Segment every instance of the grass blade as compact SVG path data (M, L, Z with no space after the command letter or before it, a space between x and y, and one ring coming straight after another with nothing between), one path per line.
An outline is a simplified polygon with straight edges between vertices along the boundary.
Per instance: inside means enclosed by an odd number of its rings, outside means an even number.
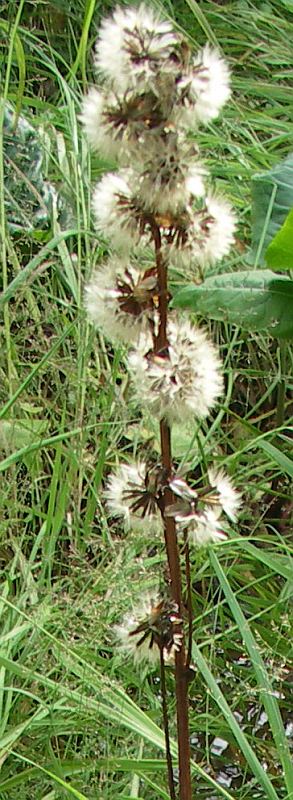
M206 661L197 645L193 641L192 654L193 658L199 670L203 676L214 700L220 709L230 728L251 770L262 787L268 800L278 800L278 797L269 777L262 766L236 719L227 702L217 682L212 674Z
M282 765L288 793L288 798L293 798L293 765L277 700L273 693L271 682L257 644L247 621L232 590L220 563L214 551L210 551L210 561L220 583L232 613L236 621L244 643L249 654L255 673L258 685L260 698L266 711L273 736L280 761Z

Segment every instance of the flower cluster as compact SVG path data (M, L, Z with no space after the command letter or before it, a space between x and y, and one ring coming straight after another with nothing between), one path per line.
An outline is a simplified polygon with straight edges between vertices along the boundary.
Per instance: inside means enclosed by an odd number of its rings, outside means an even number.
M170 488L178 500L165 509L165 515L174 518L177 524L178 533L188 532L189 542L197 547L203 547L211 543L216 543L226 539L226 535L221 526L224 514L231 522L236 522L241 505L241 496L234 487L231 480L222 469L209 468L207 475L207 485L196 491L182 478L176 474L170 477L159 463L148 465L143 461L120 465L118 469L109 476L105 495L110 515L122 519L126 530L144 530L149 537L161 531L161 515L163 507L162 501L166 488Z
M212 265L228 253L234 238L235 217L228 201L209 188L209 180L196 143L187 138L188 130L210 122L218 115L230 94L229 71L220 54L207 45L193 56L186 39L153 10L142 5L137 8L118 8L101 26L94 62L100 85L92 87L83 102L81 119L92 148L118 162L118 170L104 175L94 190L92 205L96 232L110 242L110 256L99 265L85 291L85 302L90 319L109 340L129 346L128 366L136 402L158 418L162 429L170 433L173 423L206 419L214 409L224 389L221 361L216 348L202 329L168 311L169 298L168 269L184 265L199 278L208 265ZM226 536L222 528L222 517L235 521L241 500L223 471L209 470L207 486L194 490L179 476L162 451L162 458L123 463L109 476L105 496L109 515L121 520L125 531L143 529L151 538L174 523L178 534L187 531L189 542L198 547L223 540ZM117 633L124 651L133 654L135 661L172 659L182 644L182 619L175 601L157 594L127 616ZM144 256L150 246L152 250L151 259Z
M178 142L178 135L187 127L193 127L199 123L205 124L217 116L230 95L229 72L226 64L217 51L206 46L193 57L186 41L167 21L162 21L154 11L142 5L136 9L116 9L112 18L103 21L96 49L95 65L104 82L102 89L92 89L84 102L82 116L92 146L106 154L119 155L129 162L129 155L137 155L138 150L158 155L162 149L171 151Z
M186 129L208 122L217 116L230 94L228 68L218 52L206 46L193 57L181 34L173 30L171 23L161 20L155 12L142 5L136 9L116 9L112 18L103 22L96 48L95 66L103 82L100 88L92 87L83 103L81 118L90 143L93 148L104 154L119 159L120 172L104 176L97 187L93 200L93 207L98 230L111 240L111 247L126 250L137 244L142 232L150 238L155 225L159 228L160 234L172 258L184 256L190 260L195 270L222 258L228 251L233 240L235 219L229 203L216 195L210 195L205 189L206 171L200 161L197 147L186 140Z

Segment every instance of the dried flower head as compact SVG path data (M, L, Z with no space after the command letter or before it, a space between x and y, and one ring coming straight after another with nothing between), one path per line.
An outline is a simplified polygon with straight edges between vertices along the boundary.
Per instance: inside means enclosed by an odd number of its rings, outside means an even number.
M216 50L206 45L194 58L177 84L178 106L174 105L174 115L179 125L186 125L192 128L199 123L205 124L217 117L221 109L230 97L230 76L228 66ZM181 114L179 110L181 104Z
M142 5L137 8L130 8L124 9L117 7L112 17L103 21L96 47L96 66L115 89L124 92L134 87L143 90L156 88L156 82L162 71L172 72L175 67L173 53L180 39L168 21L163 21L151 10Z
M93 150L99 151L107 157L116 157L119 148L116 143L111 124L107 119L107 105L104 94L92 86L88 93L83 99L80 117L85 133Z
M142 528L155 532L162 529L161 517L159 509L159 502L166 484L165 471L158 465L148 467L145 461L131 464L123 464L109 477L105 494L108 507L113 517L122 517L126 528Z
M176 529L178 534L188 531L188 539L190 543L199 548L223 541L227 538L219 524L219 514L210 508L206 508L203 511L199 509L196 501L189 501L185 500L174 504L166 508L166 515L174 518L176 522Z
M152 270L144 274L128 260L126 264L113 256L106 264L102 265L99 270L94 273L90 282L86 288L85 304L91 321L111 340L123 343L133 343L143 331L150 329L154 322L155 310L155 299L157 295L157 281L156 276Z
M182 500L195 502L197 500L198 496L197 492L189 486L185 480L177 475L174 475L169 482L169 485L174 494L182 499Z
M133 244L138 242L139 234L138 220L133 205L133 199L130 181L133 177L131 172L125 170L119 174L111 173L106 174L97 185L93 197L93 209L99 232L110 238L112 246L118 248L123 251L128 252Z
M194 416L200 419L205 418L209 414L223 390L223 380L221 372L221 365L216 350L202 331L187 322L174 322L169 322L168 331L169 346L163 351L156 353L152 350L148 351L148 343L144 336L140 337L138 344L129 355L129 365L133 380L137 397L140 403L144 405L161 418L167 419L169 423L182 421Z
M229 203L223 198L211 194L206 196L196 209L191 205L185 215L173 219L171 233L165 240L171 244L170 257L173 263L184 264L192 263L203 268L220 260L228 253L233 243L236 223L236 218Z
M184 153L181 157L176 144L172 150L171 145L167 151L162 150L153 157L152 161L146 161L144 169L139 181L139 196L145 208L153 213L157 212L164 214L169 212L175 214L182 211L189 202L191 195L198 198L204 195L204 182L205 170L199 163L191 164L188 158L184 159Z
M120 93L108 91L106 92L91 88L82 105L81 118L85 132L93 149L98 150L107 157L119 158L120 163L129 164L130 160L140 165L144 163L146 156L158 155L166 146L165 116L160 101L150 94L139 94L135 92Z
M241 498L239 494L234 488L230 479L222 470L208 469L209 486L196 490L190 488L186 481L175 475L169 483L170 487L179 499L166 508L166 516L173 517L177 524L179 533L187 528L190 541L198 546L202 546L225 539L226 535L222 530L219 522L224 512L231 521L236 521L238 512L241 505Z
M212 509L207 509L200 513L191 513L190 515L183 518L178 517L177 519L179 532L187 527L188 533L188 539L191 544L199 548L208 546L209 545L219 543L226 539L227 537L223 530L220 528L218 517Z
M116 627L116 635L120 643L121 648L125 655L132 657L135 663L140 663L144 661L154 664L160 660L160 653L162 649L164 661L173 662L176 651L180 650L183 636L182 627L182 620L178 612L178 605L168 598L163 598L158 594L154 597L146 598L142 604L125 617L121 625Z
M211 488L212 486L216 491L212 491L207 494L205 498L206 503L212 505L215 514L219 514L223 511L231 521L235 522L242 502L240 494L234 489L231 479L225 474L224 470L217 471L212 468L208 470L208 477Z

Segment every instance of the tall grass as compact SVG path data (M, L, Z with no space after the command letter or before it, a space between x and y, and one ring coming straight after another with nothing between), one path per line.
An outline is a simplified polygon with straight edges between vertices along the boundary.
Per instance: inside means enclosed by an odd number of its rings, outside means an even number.
M108 525L100 492L104 479L118 452L146 447L150 436L131 398L122 350L115 352L87 326L83 308L83 284L105 250L105 243L97 240L91 221L89 187L109 165L89 155L78 121L80 97L92 75L90 55L100 18L113 3L74 2L4 3L1 48L2 94L45 135L45 176L63 197L61 215L53 211L50 224L42 233L13 235L7 225L3 167L0 160L2 262L3 266L0 441L2 450L0 497L1 638L0 643L0 795L2 799L57 798L167 798L159 690L155 675L140 675L116 652L112 629L135 591L139 595L163 562L163 552L150 541L147 559L140 558L145 545L139 536L122 537L119 525ZM266 338L219 325L213 328L225 358L227 396L208 434L189 430L175 438L176 459L204 465L204 452L221 453L245 498L244 511L233 537L209 556L195 557L193 565L194 657L196 672L191 691L191 731L194 795L217 798L293 798L293 783L289 753L290 673L290 611L292 600L292 541L290 537L289 477L292 472L289 447L292 354L289 345L284 374L280 374L278 346ZM292 131L291 47L293 20L288 4L279 0L268 3L242 1L225 4L191 0L165 1L165 10L197 45L207 39L221 48L233 67L234 98L224 121L201 132L200 143L213 176L230 196L239 213L239 238L227 268L238 269L250 244L250 181L254 173L268 169L290 151ZM279 380L285 381L285 422L279 427L276 406ZM174 707L172 675L168 679L169 704ZM153 430L152 445L156 447L157 431Z

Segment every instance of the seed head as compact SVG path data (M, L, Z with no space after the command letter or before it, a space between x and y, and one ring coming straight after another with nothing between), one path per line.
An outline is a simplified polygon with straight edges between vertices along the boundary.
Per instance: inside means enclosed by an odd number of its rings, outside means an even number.
M117 7L112 17L103 21L96 47L96 56L95 63L97 68L115 89L124 92L134 87L143 90L156 89L156 81L161 79L161 71L172 72L176 67L173 56L174 51L181 39L172 28L171 22L161 20L159 16L143 5L137 8L130 8L124 9Z
M109 476L105 495L110 514L115 517L123 517L125 528L142 529L155 533L162 530L161 517L158 504L166 483L164 472L160 466L153 466L149 468L145 461L130 464L121 464L115 473Z
M125 655L132 657L135 663L141 663L145 661L155 665L160 659L160 650L163 651L164 660L173 663L176 651L180 651L183 636L182 621L178 612L178 605L168 598L164 598L158 595L146 598L140 606L134 608L131 614L126 615L121 625L116 627L116 635L120 643L121 648Z
M106 174L97 185L93 197L93 209L97 225L99 232L110 238L112 246L127 253L133 245L139 241L139 232L138 221L133 204L132 190L130 185L133 174L126 170L119 173L110 173Z
M146 405L150 410L161 418L167 419L169 423L182 421L192 417L200 419L207 417L223 390L223 381L221 371L221 366L216 350L202 331L186 322L174 322L169 322L168 331L169 346L163 351L156 353L148 350L148 342L146 338L141 336L136 347L132 351L129 356L129 365L135 388L137 398L141 404Z
M230 97L230 76L228 66L216 50L206 45L195 57L177 84L178 104L174 106L174 113L179 125L185 125L192 128L201 123L205 124L217 117L221 109ZM181 114L179 110L181 105Z
M217 471L211 467L208 471L208 477L210 486L214 488L216 491L206 495L206 502L211 504L216 514L217 512L217 507L220 508L220 513L223 511L232 522L236 522L239 510L242 503L241 496L234 488L231 479L225 474L224 470Z
M148 275L144 275L139 269L130 262L121 261L113 256L106 264L102 265L93 275L91 281L86 288L85 303L90 320L111 340L123 343L134 343L140 334L149 330L154 323L155 311L154 299L157 294L157 284L156 277L150 270Z

